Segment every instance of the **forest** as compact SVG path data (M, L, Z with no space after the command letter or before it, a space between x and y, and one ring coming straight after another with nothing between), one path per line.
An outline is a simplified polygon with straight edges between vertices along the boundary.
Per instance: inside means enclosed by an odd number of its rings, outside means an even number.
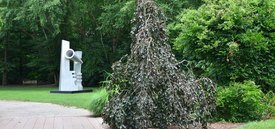
M0 75L2 85L11 85L22 84L22 80L38 80L38 84L58 84L60 51L61 40L64 39L70 41L74 49L83 51L83 84L86 86L97 86L111 72L111 65L125 54L129 53L132 41L131 37L132 21L134 14L136 0L59 0L0 0ZM234 0L175 0L171 1L163 0L156 0L157 4L161 8L165 15L167 28L166 32L169 36L168 40L177 59L183 61L187 69L192 69L195 75L199 77L209 77L219 85L228 85L232 82L242 82L246 80L254 81L258 85L266 92L275 89L275 71L274 50L275 46L274 39L275 35L274 8L274 0L254 0L252 1L244 0L237 2Z

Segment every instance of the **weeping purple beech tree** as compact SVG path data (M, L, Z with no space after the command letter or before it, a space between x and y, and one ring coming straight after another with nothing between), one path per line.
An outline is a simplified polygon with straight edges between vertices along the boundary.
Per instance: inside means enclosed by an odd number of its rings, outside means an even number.
M103 117L105 122L115 129L136 129L159 128L163 129L171 127L174 128L207 128L207 119L215 108L215 102L214 98L215 88L211 80L205 78L197 79L189 72L182 71L180 67L180 62L176 60L175 56L172 54L170 45L167 42L167 36L165 33L165 18L163 14L156 5L153 0L137 0L137 4L136 17L133 19L136 25L133 29L132 34L133 42L131 46L131 55L126 55L122 59L112 65L113 71L110 86L110 96L109 101L105 107Z

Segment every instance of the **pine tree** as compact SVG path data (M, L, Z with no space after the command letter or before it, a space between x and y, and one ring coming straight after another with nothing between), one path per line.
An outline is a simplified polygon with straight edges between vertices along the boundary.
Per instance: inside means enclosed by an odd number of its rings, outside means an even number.
M215 107L215 101L213 97L215 91L215 87L210 80L205 78L199 79L195 79L193 75L181 70L180 63L171 52L171 48L167 41L168 39L165 33L165 17L153 0L138 0L137 5L136 16L134 20L136 24L132 32L133 42L131 46L131 53L129 56L125 56L119 61L113 64L113 71L110 89L110 98L105 108L103 119L113 128L133 129L162 128L174 127L195 128L206 128L206 118L210 116L211 112Z

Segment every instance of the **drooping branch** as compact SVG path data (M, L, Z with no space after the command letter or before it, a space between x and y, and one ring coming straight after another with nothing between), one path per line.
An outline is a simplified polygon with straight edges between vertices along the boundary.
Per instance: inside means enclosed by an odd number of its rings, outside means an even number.
M139 128L143 129L150 128L166 128L170 126L176 126L190 128L203 128L206 124L206 118L210 115L211 111L215 108L213 96L215 90L211 80L205 78L201 79L197 79L192 75L182 71L178 64L180 64L172 53L169 45L167 42L167 36L165 33L165 18L163 14L158 8L153 0L138 0L137 5L136 16L134 20L136 24L132 32L133 42L131 46L131 54L127 58L123 58L119 61L113 64L113 75L112 82L110 86L111 91L118 90L118 92L111 92L111 98L105 109L104 115L104 119L112 128Z

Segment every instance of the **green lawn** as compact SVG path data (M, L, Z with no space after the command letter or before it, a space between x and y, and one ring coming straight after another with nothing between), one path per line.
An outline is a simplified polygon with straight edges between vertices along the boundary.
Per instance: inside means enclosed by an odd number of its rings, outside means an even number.
M72 94L56 94L50 93L51 90L55 90L58 88L48 87L40 87L42 86L30 87L21 86L13 87L1 87L0 85L0 100L9 100L24 101L41 102L58 104L68 106L74 106L76 107L88 109L91 101L91 97L93 93L93 92L86 93Z
M270 119L272 120L266 120L255 122L250 122L244 125L237 129L275 129L275 119Z

